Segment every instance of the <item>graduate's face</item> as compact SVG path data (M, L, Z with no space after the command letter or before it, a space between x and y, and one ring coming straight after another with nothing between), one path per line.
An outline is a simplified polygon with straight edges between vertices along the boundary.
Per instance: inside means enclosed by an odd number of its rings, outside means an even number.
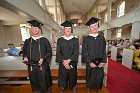
M37 27L32 26L31 29L31 30L34 36L35 35L39 35L40 29Z
M70 27L65 27L64 30L64 34L68 36L70 36L72 32L72 28Z
M97 33L98 31L98 23L93 23L95 24L91 24L90 27L90 31L93 33Z

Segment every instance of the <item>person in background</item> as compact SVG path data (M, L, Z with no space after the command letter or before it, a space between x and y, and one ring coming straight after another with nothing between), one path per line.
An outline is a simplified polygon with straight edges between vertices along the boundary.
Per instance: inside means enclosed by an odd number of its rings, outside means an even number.
M18 56L19 54L19 50L16 48L15 47L13 43L9 43L11 44L8 44L9 50L6 51L6 53L10 56Z
M92 33L88 35L88 36L84 38L83 42L82 51L82 56L85 62L81 62L84 63L86 63L86 82L88 89L88 93L90 93L91 90L89 89L98 89L98 92L101 93L102 93L103 80L104 76L104 66L107 61L106 48L106 41L104 37L104 36L98 34L98 32L99 22L98 24L99 19L94 17L93 17L84 25L89 26L89 28L91 32Z
M74 93L76 93L76 89L74 88L76 88L77 80L77 66L78 60L79 50L79 46L78 39L73 36L72 33L73 29L72 31L72 23L69 21L65 21L65 22L60 25L63 26L64 26L64 36L63 36L59 38L58 37L57 43L56 60L57 63L59 63L58 82L58 84L61 88L61 93L65 92L64 91L64 89L68 88L68 87L73 90Z
M112 46L116 46L117 44L117 39L116 39L112 41Z
M45 79L43 79L40 77L42 79L38 79L43 81L42 82L46 83L45 86L46 84L45 88L44 86L39 89L37 88L39 87L36 87L34 88L37 93L51 93L52 80L51 77L50 66L49 66L52 56L52 49L50 43L48 39L42 36L41 35L42 31L41 26L44 25L36 20L32 20L30 21L26 21L31 24L31 28L32 36L28 39L25 40L23 47L23 61L26 62L32 62L36 63L36 64L37 66L33 66L32 65L32 70L36 71L35 70L39 68L37 67L39 64L41 66L42 70L46 72L45 75ZM39 83L38 81L35 82ZM34 78L36 78L35 76ZM33 90L33 87L32 88Z
M123 39L119 39L121 40L117 42L119 42L116 46L118 50L118 55L121 56L122 56L124 45L124 40Z
M108 39L106 49L107 51L107 55L110 56L111 56L111 52L112 42L113 41L109 40Z
M4 52L3 51L2 47L1 49L0 47L0 53Z
M124 44L123 43L124 48L130 48L128 47L132 44L131 43L129 39L125 39Z
M136 40L134 44L132 44L129 48L133 50L134 50L134 59L133 59L136 64L138 70L139 68L140 70L140 39Z
M124 47L123 43L124 45L124 41L125 40L121 39L117 42L120 42L115 46L119 48L117 49L123 49Z
M21 49L19 53L19 56L22 56L23 54L23 44L20 44Z

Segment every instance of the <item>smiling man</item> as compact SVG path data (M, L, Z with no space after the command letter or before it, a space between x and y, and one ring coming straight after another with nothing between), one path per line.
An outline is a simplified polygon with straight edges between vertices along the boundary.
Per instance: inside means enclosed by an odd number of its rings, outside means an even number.
M46 72L44 79L45 78L44 80L40 77L42 76L39 77L40 78L42 79L39 79L40 81L44 83L44 82L47 83L43 85L46 85L42 87L32 87L32 89L38 93L51 93L51 89L50 88L52 84L51 73L50 74L50 69L49 65L51 60L52 55L52 51L50 43L47 38L46 38L42 36L41 35L41 31L42 31L41 27L43 24L35 20L30 20L32 21L26 21L31 24L31 28L32 36L28 39L25 40L23 48L23 61L29 62L33 62L37 65L39 65L43 68L41 69ZM39 68L36 66L32 66L32 68L34 71ZM39 85L38 83L40 83L36 81L37 83L37 85ZM34 77L34 78L38 78L38 77ZM34 85L36 86L36 84Z
M64 92L64 88L65 90L68 86L69 84L70 89L73 89L73 92L76 93L75 87L77 83L77 66L78 60L79 50L79 46L78 39L73 36L72 35L73 30L72 29L72 23L69 21L65 21L65 22L60 25L63 26L64 26L64 36L60 37L57 41L57 47L56 58L56 62L59 63L59 71L58 76L59 74L58 84L61 88L62 91L60 92L62 93Z
M89 26L89 27L91 34L90 34L86 37L84 38L83 43L82 56L85 62L82 63L86 63L86 80L87 86L89 89L88 93L90 93L90 89L98 89L99 93L102 93L101 89L102 89L104 74L104 68L103 68L105 63L107 62L106 53L106 42L104 36L99 35L98 32L98 23L99 19L97 18L92 17L85 25Z

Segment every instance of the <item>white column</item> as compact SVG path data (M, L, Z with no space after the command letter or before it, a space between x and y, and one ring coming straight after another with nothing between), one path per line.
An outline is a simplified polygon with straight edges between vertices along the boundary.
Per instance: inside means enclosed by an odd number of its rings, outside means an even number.
M98 18L99 17L98 12L98 5L96 8L96 17Z
M6 41L5 36L6 38L5 33L3 26L3 25L0 24L0 39L1 37L0 42L1 42L0 45L0 49L3 48L7 48L7 41L6 43L5 39Z
M133 23L132 26L131 35L131 39L139 39L140 37L140 22L136 22L138 23Z
M107 32L111 30L107 30L109 29L109 24L111 23L109 23L111 20L111 12L112 0L108 0L108 4L107 17L107 28L104 32L104 35L106 39L107 39L111 37L111 33Z
M39 0L39 3L41 7L45 10L46 10L46 5L45 0Z
M139 8L140 6L140 0L139 1Z
M63 11L61 11L61 23L62 23L64 19L63 16Z
M111 12L112 8L111 10L112 2L112 0L108 0L108 4L107 17L107 22L110 22L111 18Z
M54 13L55 21L58 22L57 11L57 0L54 0L54 6L55 10L54 8Z

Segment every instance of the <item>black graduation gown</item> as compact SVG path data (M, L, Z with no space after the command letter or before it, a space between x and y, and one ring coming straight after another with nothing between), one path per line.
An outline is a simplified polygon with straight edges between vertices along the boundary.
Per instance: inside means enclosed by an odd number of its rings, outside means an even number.
M68 86L68 81L69 83L69 87L72 88L76 86L77 80L77 65L78 61L79 49L79 45L78 40L77 38L73 38L69 40L67 40L62 37L58 39L57 42L57 47L56 58L56 62L59 63L59 70L58 74L59 78L58 80L58 84L60 87L67 88ZM69 70L68 70L64 67L62 63L64 59L65 60L69 60L67 59L71 59L71 60L70 64L74 67L72 68Z
M87 87L92 88L100 89L102 88L104 73L104 69L102 68L97 68L99 67L93 68L91 68L90 65L91 62L95 63L97 65L101 62L105 63L107 62L106 53L106 42L104 36L98 35L97 37L89 36L85 37L83 41L82 52L82 62L85 63L86 63L86 79ZM95 62L99 61L98 62L98 63Z
M44 72L45 70L46 74L46 81L47 81L46 83L47 87L51 87L52 83L51 74L49 65L51 60L52 54L52 50L49 40L44 37L41 38L36 40L33 39L31 38L25 40L23 48L23 57L27 57L29 61L30 59L30 47L31 39L32 39L31 50L31 60L35 62L38 62L40 58L39 47L39 43L40 41L40 46L41 58L45 59L44 60L42 64L42 68ZM41 89L42 91L43 91L43 89ZM46 90L44 90L44 91L48 91Z

